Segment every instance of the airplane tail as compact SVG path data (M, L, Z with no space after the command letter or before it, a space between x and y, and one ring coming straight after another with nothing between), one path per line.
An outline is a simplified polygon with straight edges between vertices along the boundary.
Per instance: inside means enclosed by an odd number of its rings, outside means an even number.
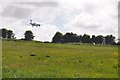
M32 23L32 20L30 20L30 23Z

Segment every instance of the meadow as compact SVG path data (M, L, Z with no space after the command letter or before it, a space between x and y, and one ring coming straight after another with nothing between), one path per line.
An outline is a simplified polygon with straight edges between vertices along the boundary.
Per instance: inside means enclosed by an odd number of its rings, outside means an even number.
M101 45L83 44L79 45L67 44L62 44L48 43L44 43L32 41L33 42L21 41L13 41L3 40L2 43L3 44L2 49L2 69L3 73L2 74L3 78L118 78L118 48L117 46L105 45Z

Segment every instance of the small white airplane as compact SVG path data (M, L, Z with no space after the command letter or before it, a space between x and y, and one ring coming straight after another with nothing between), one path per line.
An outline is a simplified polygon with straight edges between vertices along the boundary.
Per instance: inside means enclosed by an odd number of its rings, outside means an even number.
M31 24L33 28L35 26L38 27L36 26L40 27L41 25L36 23L32 23L32 20L30 20L30 24Z

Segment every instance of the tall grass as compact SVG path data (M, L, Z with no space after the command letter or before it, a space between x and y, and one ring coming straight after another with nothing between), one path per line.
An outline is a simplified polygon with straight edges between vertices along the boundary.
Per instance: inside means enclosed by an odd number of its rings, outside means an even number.
M17 41L9 41L3 40L3 49L2 47L3 52L2 57L3 63L2 68L3 66L3 77L6 78L117 78L118 76L118 48L117 46L97 45L76 45L64 44L44 43L35 42ZM35 56L31 56L32 53Z

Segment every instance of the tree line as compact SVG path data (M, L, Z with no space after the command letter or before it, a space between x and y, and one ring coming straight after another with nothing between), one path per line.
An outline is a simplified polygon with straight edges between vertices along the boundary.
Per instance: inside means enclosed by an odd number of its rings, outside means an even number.
M12 30L8 30L4 28L2 29L0 29L0 37L4 38L13 39L15 38L15 35Z
M15 32L14 34L12 30L7 30L6 28L2 28L1 30L0 28L0 37L3 38L12 39L16 39L15 34ZM23 40L30 41L34 39L34 37L32 31L28 30L26 32L25 30L24 36L25 37L20 40Z
M115 44L115 37L113 35L109 35L105 36L99 35L98 36L92 35L92 37L89 36L91 35L86 34L82 35L78 35L74 33L70 32L68 32L65 34L64 35L60 32L55 32L57 33L53 36L52 41L54 43L75 43L73 42L81 43L85 43L100 44L112 44L110 45ZM12 39L16 39L15 34L12 30L7 30L6 28L2 28L1 30L0 28L0 37L5 38ZM33 40L35 36L34 36L32 31L31 30L27 30L26 32L25 30L24 36L25 37L20 40L32 41Z
M78 35L74 33L70 32L72 33L68 32L65 34L64 35L60 32L56 32L56 33L52 39L52 42L55 43L71 43L76 42L83 43L87 43L100 44L115 44L115 37L113 35L109 35L105 36L99 35L98 36L92 35L92 37L89 36L91 35L86 34L82 35Z

